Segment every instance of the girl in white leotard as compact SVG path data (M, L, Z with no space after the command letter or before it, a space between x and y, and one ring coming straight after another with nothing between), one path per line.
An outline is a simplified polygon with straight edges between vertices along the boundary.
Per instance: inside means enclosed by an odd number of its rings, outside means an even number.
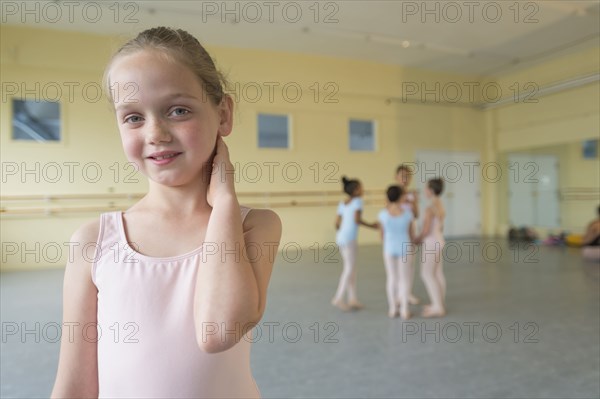
M361 216L362 212L362 201L361 197L363 193L362 185L359 180L349 179L342 177L343 188L348 197L346 200L339 202L335 224L336 230L336 242L339 247L343 262L343 270L341 275L336 293L331 303L335 306L343 310L357 310L363 307L357 297L355 264L356 260L358 228L360 224L372 228L377 228L377 223L368 223L363 220Z
M443 181L440 179L433 179L428 181L425 191L425 195L430 200L430 204L425 213L422 231L416 240L422 243L421 254L421 276L424 283L430 299L430 305L425 305L422 316L425 317L439 317L445 315L445 305L446 283L445 277L443 271L443 263L442 252L445 242L442 232L445 215L445 210L440 198L439 198L443 190Z

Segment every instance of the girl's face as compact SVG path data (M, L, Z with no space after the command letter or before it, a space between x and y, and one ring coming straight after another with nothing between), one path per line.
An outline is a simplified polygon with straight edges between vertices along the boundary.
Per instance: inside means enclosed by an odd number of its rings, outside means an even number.
M354 191L354 195L355 197L359 197L363 195L363 189L362 184L359 183L355 190Z
M144 50L116 59L110 70L110 79L117 121L125 153L129 161L135 163L143 174L157 183L169 186L179 186L200 181L203 171L208 168L215 148L217 135L226 136L232 131L232 102L227 98L218 106L214 105L204 91L199 80L188 67L167 59L152 51Z
M433 191L432 191L428 185L426 185L424 189L425 195L427 199L431 199L434 195Z
M405 170L401 170L396 176L397 183L402 187L406 187L410 185L411 176L409 172Z

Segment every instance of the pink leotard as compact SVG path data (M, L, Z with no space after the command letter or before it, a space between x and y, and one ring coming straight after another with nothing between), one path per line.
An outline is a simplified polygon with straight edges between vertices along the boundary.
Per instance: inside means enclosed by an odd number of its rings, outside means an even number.
M400 204L401 208L406 211L413 211L413 203L414 203L416 199L414 194L411 192L410 192L406 194L406 201L408 202L404 202Z
M423 243L424 247L428 250L442 249L445 244L445 240L443 236L442 229L442 224L436 215L432 220L432 224L428 235L423 238Z
M127 242L121 211L102 214L100 231L92 268L92 279L98 290L97 303L97 316L99 336L97 344L98 364L99 398L147 398L260 397L250 366L251 332L246 335L230 350L210 355L199 349L196 339L193 312L193 300L198 267L202 259L202 248L177 256L162 258L149 257L136 252ZM242 206L242 221L251 209Z

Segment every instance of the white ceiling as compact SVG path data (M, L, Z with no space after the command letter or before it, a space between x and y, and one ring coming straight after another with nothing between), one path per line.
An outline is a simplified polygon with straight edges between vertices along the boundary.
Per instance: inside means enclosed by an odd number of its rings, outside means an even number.
M456 73L487 75L496 75L580 49L600 45L600 1L561 0L527 1L502 0L494 1L422 1L378 0L314 1L191 1L144 1L119 3L118 12L114 1L41 1L28 6L29 15L22 2L10 2L18 8L7 9L3 4L2 22L13 25L23 25L102 34L123 34L129 36L152 26L167 26L180 27L194 34L205 45L263 49L357 59Z

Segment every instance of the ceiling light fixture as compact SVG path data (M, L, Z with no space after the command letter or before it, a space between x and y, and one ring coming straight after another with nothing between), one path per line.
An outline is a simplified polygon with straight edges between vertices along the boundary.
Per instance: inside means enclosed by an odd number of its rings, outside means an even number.
M365 42L373 42L391 45L406 48L414 48L427 49L439 52L464 56L468 57L472 57L473 53L468 50L445 46L433 43L429 43L417 42L391 36L344 30L316 27L303 27L302 32L309 34L323 34L340 38L360 41Z

